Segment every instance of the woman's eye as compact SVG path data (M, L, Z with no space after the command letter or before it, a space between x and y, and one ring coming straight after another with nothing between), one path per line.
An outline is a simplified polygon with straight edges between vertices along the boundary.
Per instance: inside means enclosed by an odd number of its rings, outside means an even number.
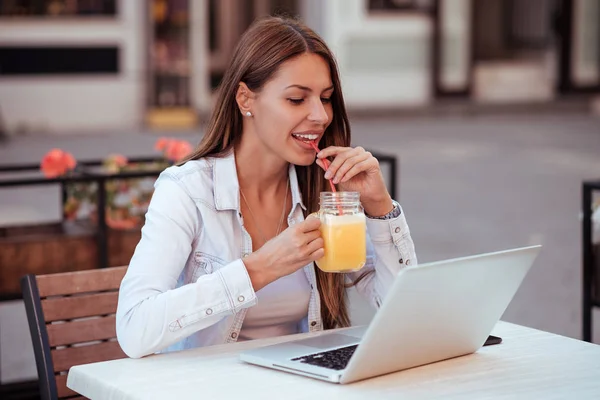
M297 98L289 98L288 100L293 104L298 105L302 103L303 103L304 99L300 98L299 99Z
M321 98L322 103L327 104L331 102L331 98Z

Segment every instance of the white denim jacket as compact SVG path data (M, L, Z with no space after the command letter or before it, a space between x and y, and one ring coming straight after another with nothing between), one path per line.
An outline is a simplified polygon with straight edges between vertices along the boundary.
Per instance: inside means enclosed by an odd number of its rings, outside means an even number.
M222 158L207 158L187 162L183 166L167 168L157 179L141 237L120 288L116 321L117 338L124 352L131 357L140 357L157 352L235 342L242 326L247 309L256 304L257 298L242 259L252 251L251 237L244 228L240 210L239 189L234 156L232 152ZM404 214L392 220L367 219L367 264L358 274L373 268L377 271L358 283L357 290L378 307L395 275L406 265L416 265L417 261L413 244ZM303 268L312 289L307 316L298 327L299 332L321 330L320 301L315 278L314 263ZM304 220L304 206L301 199L295 168L292 164L289 169L292 206L287 222L291 226Z

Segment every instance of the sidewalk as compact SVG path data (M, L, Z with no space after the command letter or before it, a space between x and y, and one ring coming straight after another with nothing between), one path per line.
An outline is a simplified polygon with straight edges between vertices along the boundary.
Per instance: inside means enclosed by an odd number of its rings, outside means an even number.
M110 153L118 153L133 157L147 157L156 154L153 149L154 143L159 136L168 136L188 140L194 145L198 143L203 133L203 126L194 131L166 132L139 129L103 134L62 135L24 134L12 134L0 141L0 165L20 163L37 163L49 148L57 147L72 152L80 160L101 158ZM431 106L411 109L383 108L348 110L351 123L360 125L375 120L395 120L399 123L420 123L424 121L433 123L442 122L446 119L468 118L523 117L540 117L556 115L564 115L585 116L597 109L600 116L599 100L586 96L572 96L548 103L506 104L477 104L471 101L460 99L439 100Z

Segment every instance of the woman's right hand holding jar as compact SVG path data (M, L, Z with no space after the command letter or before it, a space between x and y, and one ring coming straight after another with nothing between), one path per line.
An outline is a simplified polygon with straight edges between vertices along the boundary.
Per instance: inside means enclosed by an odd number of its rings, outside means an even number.
M305 220L287 228L280 234L267 242L259 249L243 259L254 289L256 291L279 278L290 274L310 263L324 256L324 243L320 232L321 222L317 216L310 216Z

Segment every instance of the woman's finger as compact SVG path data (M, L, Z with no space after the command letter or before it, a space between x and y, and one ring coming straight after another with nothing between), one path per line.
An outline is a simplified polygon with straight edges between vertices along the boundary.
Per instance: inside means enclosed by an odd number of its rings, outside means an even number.
M308 260L311 261L316 261L324 257L325 253L323 248L322 247L318 249L310 254L309 253Z
M331 179L336 175L339 168L348 158L358 154L358 152L356 149L346 148L346 150L338 153L330 164L325 175L325 179Z
M363 152L355 155L346 159L342 165L338 169L334 178L332 183L337 184L345 179L346 174L356 165L368 159L371 156L365 152Z
M372 157L370 157L365 160L355 164L352 168L348 171L340 182L343 183L348 181L360 173L372 170L375 168L378 168L378 160Z
M317 154L317 158L322 159L336 156L341 153L352 149L353 148L349 147L330 146L324 149L323 149Z
M306 249L306 253L304 253L308 256L316 251L320 250L318 249L323 249L324 245L324 240L320 237L319 237L307 244Z
M316 229L318 230L311 231L304 234L303 241L306 244L310 243L315 240L322 237L321 236L320 230Z

